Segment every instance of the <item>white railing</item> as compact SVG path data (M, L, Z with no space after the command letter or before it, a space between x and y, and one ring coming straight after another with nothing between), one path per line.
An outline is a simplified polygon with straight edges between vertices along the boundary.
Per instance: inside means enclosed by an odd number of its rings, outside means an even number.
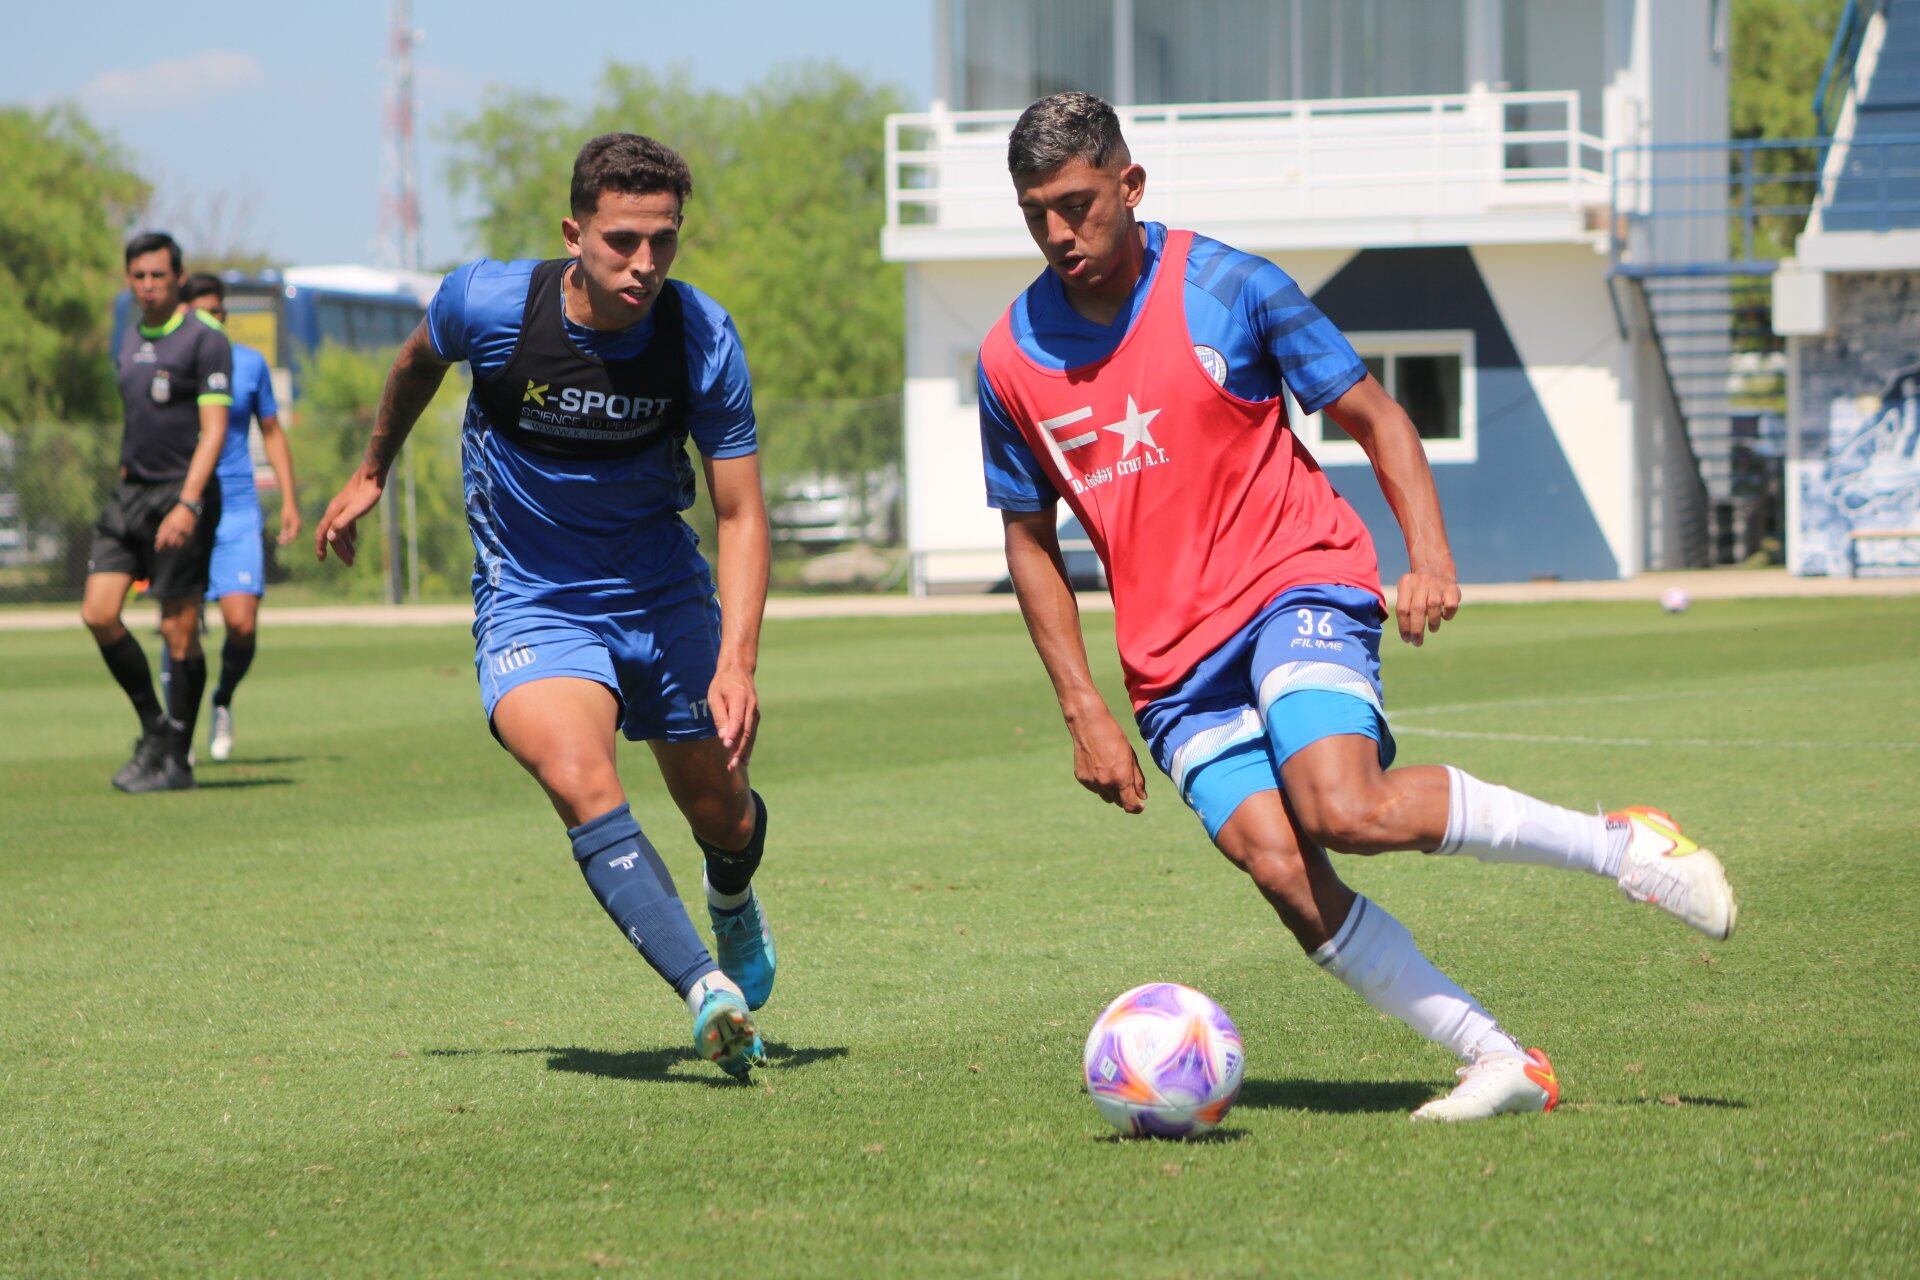
M1213 223L1277 220L1346 221L1369 218L1447 218L1546 209L1585 211L1607 204L1609 154L1604 141L1580 130L1579 94L1568 91L1131 107L1119 109L1133 155L1149 172L1148 212L1156 218ZM889 117L885 136L889 236L916 236L944 231L1018 230L1005 163L1006 139L1019 114L1014 111L924 113Z

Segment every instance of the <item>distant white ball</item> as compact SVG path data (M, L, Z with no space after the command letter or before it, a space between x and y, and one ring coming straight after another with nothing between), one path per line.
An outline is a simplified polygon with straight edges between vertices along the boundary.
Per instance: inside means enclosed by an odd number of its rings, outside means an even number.
M1683 589L1678 587L1669 587L1661 594L1660 601L1662 609L1669 614L1676 614L1684 612L1690 607L1691 602L1689 594Z
M1103 1118L1123 1135L1184 1138L1206 1133L1221 1123L1237 1098L1242 1082L1244 1051L1238 1029L1220 1006L1197 990L1175 983L1153 983L1131 989L1112 1002L1095 1022L1082 1056L1087 1088Z

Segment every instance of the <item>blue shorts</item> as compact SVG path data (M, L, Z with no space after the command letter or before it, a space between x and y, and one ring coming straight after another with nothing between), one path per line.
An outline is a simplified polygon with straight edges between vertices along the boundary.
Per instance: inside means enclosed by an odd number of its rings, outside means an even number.
M236 594L263 596L265 592L264 540L262 511L258 503L241 500L224 506L216 530L206 599L213 600Z
M1212 838L1251 794L1281 788L1280 768L1297 751L1326 737L1351 734L1374 738L1383 769L1391 764L1396 748L1383 712L1379 649L1385 612L1373 593L1345 586L1317 585L1288 589L1193 669L1178 688L1140 709L1136 720L1156 762L1173 780Z
M621 704L621 727L628 740L688 741L710 738L717 732L707 703L720 649L720 611L705 574L671 590L611 599L599 594L582 603L520 598L499 587L484 586L476 592L476 667L484 709L490 723L501 697L518 686L549 677L574 677L596 681L612 691Z

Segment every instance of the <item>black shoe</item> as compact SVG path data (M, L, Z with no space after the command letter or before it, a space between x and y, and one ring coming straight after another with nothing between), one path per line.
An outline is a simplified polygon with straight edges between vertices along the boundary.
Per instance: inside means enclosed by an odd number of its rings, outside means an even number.
M195 785L193 770L187 758L187 739L183 731L162 731L162 748L150 767L130 778L120 786L123 791L132 794L193 789Z
M125 791L132 791L131 782L157 769L166 752L169 738L163 725L147 728L135 742L131 758L112 778L112 786Z

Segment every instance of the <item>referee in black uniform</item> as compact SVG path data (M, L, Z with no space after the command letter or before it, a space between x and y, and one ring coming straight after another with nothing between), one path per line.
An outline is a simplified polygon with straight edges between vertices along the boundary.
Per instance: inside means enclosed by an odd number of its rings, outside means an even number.
M227 427L232 372L230 343L215 320L180 303L183 268L180 246L164 233L143 233L125 248L126 280L139 313L115 353L124 420L118 483L95 527L81 616L140 719L141 735L131 760L113 777L113 785L127 792L178 790L194 786L188 752L207 673L199 637L199 620L219 514L219 491L213 475ZM145 578L161 603L161 628L172 668L164 711L156 697L146 654L122 621L123 604L136 578Z

